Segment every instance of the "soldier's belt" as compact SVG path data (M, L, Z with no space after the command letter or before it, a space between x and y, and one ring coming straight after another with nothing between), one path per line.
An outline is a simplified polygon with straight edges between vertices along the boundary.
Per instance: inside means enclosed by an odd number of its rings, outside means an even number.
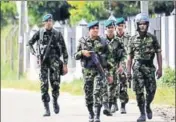
M146 60L140 59L136 59L135 61L140 63L141 64L149 65L153 65L153 60Z

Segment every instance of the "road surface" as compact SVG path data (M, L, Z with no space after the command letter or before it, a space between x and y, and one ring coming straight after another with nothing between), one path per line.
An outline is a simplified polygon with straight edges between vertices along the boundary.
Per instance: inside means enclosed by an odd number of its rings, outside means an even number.
M64 93L61 93L59 101L61 108L60 114L58 115L54 114L52 106L52 102L50 102L51 113L51 117L42 117L43 111L43 105L40 98L40 93L20 90L8 89L1 89L1 122L88 122L88 113L86 107L85 108L84 97L82 96L72 96L68 94ZM139 115L139 111L136 105L136 101L130 101L127 105L127 111L128 113L123 115L118 112L115 113L112 117L108 117L102 114L101 118L101 122L135 122ZM164 122L164 119L154 113L154 115L153 120L147 120L147 122Z

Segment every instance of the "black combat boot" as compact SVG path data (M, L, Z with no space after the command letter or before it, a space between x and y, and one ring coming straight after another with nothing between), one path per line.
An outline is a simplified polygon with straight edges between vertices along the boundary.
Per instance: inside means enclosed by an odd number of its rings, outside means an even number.
M126 114L126 111L125 107L126 103L121 103L121 114Z
M87 106L89 113L89 122L94 122L94 115L93 108L93 104L91 104Z
M108 103L103 103L104 108L103 113L104 114L108 116L112 116L111 112L110 111Z
M137 122L145 122L146 121L145 108L145 104L141 104L140 103L139 108L141 114L139 118L138 117Z
M100 118L101 106L96 106L94 109L94 115L95 113L94 118L94 122L100 122Z
M58 104L57 100L53 100L53 108L55 113L58 114L60 110L59 104Z
M50 114L49 103L48 102L44 102L45 113L43 114L44 118L46 116L50 116Z
M150 107L150 104L146 105L146 111L148 119L152 119L152 111Z

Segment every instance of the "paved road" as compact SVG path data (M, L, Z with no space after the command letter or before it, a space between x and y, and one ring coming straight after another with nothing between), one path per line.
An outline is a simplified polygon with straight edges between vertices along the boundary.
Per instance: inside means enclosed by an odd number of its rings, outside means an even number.
M40 95L39 93L26 91L9 89L1 89L1 122L88 122L88 114L86 109L84 105L84 97L82 96L72 96L68 94L65 93L61 94L59 101L61 107L61 111L59 115L57 115L53 113L52 105L50 102L51 112L52 112L51 117L47 117L47 118L42 117L43 108L42 104L40 100ZM135 101L130 101L128 105L127 106L127 112L129 112L125 115L121 115L118 111L111 117L109 117L102 115L101 119L102 121L100 122L135 122L139 114L138 107L137 109ZM154 113L154 116L152 121L148 121L147 119L147 122L165 122L162 118L158 116Z

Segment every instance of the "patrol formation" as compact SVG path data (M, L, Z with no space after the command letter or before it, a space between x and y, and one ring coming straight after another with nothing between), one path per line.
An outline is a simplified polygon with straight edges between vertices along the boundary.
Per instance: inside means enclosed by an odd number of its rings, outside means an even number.
M89 122L101 122L101 110L103 110L103 114L107 116L113 116L113 113L119 110L121 114L127 114L126 108L129 98L127 90L131 85L136 95L136 98L140 113L139 118L137 118L137 122L142 122L146 121L146 117L151 120L153 115L152 113L151 104L155 96L156 88L155 71L158 79L162 76L162 63L161 48L155 36L148 32L149 22L149 17L143 13L139 13L135 19L136 35L130 36L126 31L125 19L121 17L116 20L106 20L104 24L105 26L106 36L99 36L99 22L97 21L90 22L88 25L89 33L85 36L80 38L76 53L75 54L75 60L80 60L82 68L84 86L85 102L89 116ZM51 14L46 14L43 18L44 27L34 34L34 35L29 41L27 45L33 55L37 57L40 68L41 92L41 97L45 110L43 116L50 116L50 106L49 108L50 97L48 91L50 82L52 88L53 108L54 112L58 114L60 110L58 102L60 81L61 76L66 74L68 71L67 67L68 57L67 49L63 38L62 34L53 28L53 19ZM158 69L155 68L153 61L156 54L157 59ZM37 43L36 48L33 47L34 43ZM59 58L63 55L63 61ZM120 101L120 107L118 104L118 98ZM144 91L144 87L146 91L146 95Z

